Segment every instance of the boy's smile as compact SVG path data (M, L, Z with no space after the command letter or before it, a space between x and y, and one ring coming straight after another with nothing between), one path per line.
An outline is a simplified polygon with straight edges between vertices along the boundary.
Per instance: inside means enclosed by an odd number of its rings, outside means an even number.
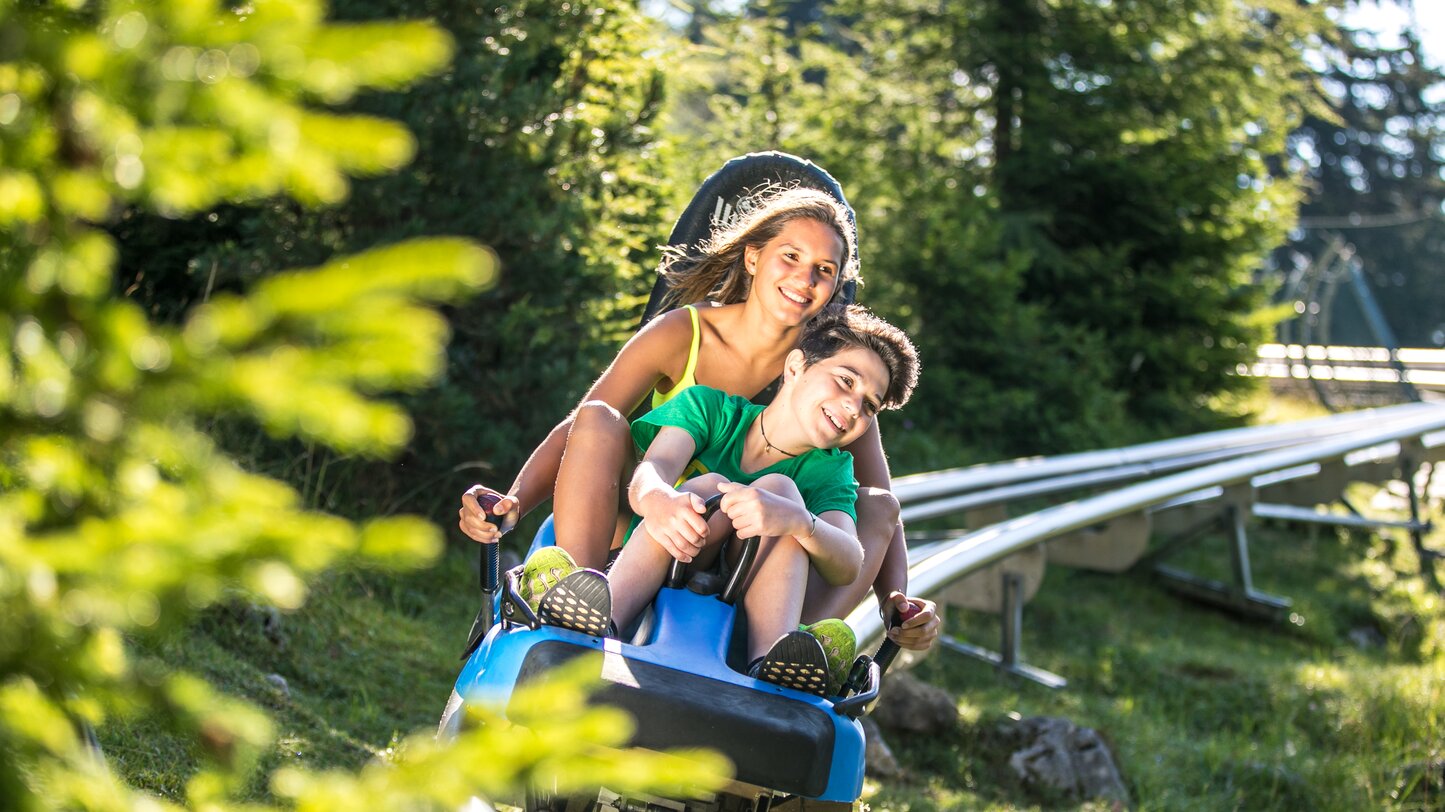
M785 411L779 417L776 430L770 424L768 430L774 445L792 452L800 448L836 448L848 445L866 432L881 405L890 380L887 367L874 351L858 347L851 347L807 367L802 366L800 352Z

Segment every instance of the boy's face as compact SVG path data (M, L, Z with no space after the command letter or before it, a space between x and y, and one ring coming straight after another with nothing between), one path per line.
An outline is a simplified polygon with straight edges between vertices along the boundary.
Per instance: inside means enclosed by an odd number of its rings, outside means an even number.
M890 382L888 369L876 352L854 346L804 368L801 350L789 356L789 364L796 372L790 410L805 437L817 448L836 448L848 445L866 432L883 403L883 396Z

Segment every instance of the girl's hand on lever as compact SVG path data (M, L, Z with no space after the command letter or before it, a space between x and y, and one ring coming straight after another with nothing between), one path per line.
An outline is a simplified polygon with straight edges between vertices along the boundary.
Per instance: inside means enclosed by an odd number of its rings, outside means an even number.
M887 637L902 648L920 651L928 649L938 638L941 627L941 621L934 602L918 598L909 598L899 591L894 590L883 603L882 610L888 624Z
M502 535L514 528L519 518L519 501L513 496L502 493L477 483L463 494L461 507L459 511L459 528L466 536L480 543L497 543Z

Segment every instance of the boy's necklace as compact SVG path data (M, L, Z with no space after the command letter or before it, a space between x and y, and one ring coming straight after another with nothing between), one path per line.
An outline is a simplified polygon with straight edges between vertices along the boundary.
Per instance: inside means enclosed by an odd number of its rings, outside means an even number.
M774 445L767 438L763 417L765 410L759 414L758 421L763 441L764 440L766 449L776 450L779 453L791 458L796 458L798 454L789 452Z

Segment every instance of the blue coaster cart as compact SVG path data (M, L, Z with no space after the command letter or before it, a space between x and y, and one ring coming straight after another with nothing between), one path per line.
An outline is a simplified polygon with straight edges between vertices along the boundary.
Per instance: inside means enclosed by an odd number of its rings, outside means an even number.
M881 673L897 649L887 642L874 657L860 656L842 696L826 699L745 676L735 607L757 546L751 539L730 576L707 571L686 577L677 564L650 610L626 640L601 638L542 624L515 591L519 568L500 574L498 545L484 545L481 574L483 605L470 636L464 664L441 721L440 736L455 735L466 703L481 702L506 710L517 686L545 680L557 666L596 651L598 689L590 701L621 708L637 720L630 746L656 750L703 746L724 752L735 764L735 780L720 792L707 798L623 799L590 792L586 797L560 798L539 787L522 801L524 809L550 811L667 809L676 812L748 812L852 809L863 787L865 740L858 718L877 695ZM800 184L825 190L847 205L837 182L814 163L782 153L768 151L735 158L706 180L673 229L671 244L694 245L746 204L745 198L766 186ZM550 516L536 534L531 550L556 543ZM659 313L664 292L660 281L649 302L643 324ZM840 295L850 302L854 294L851 282Z

